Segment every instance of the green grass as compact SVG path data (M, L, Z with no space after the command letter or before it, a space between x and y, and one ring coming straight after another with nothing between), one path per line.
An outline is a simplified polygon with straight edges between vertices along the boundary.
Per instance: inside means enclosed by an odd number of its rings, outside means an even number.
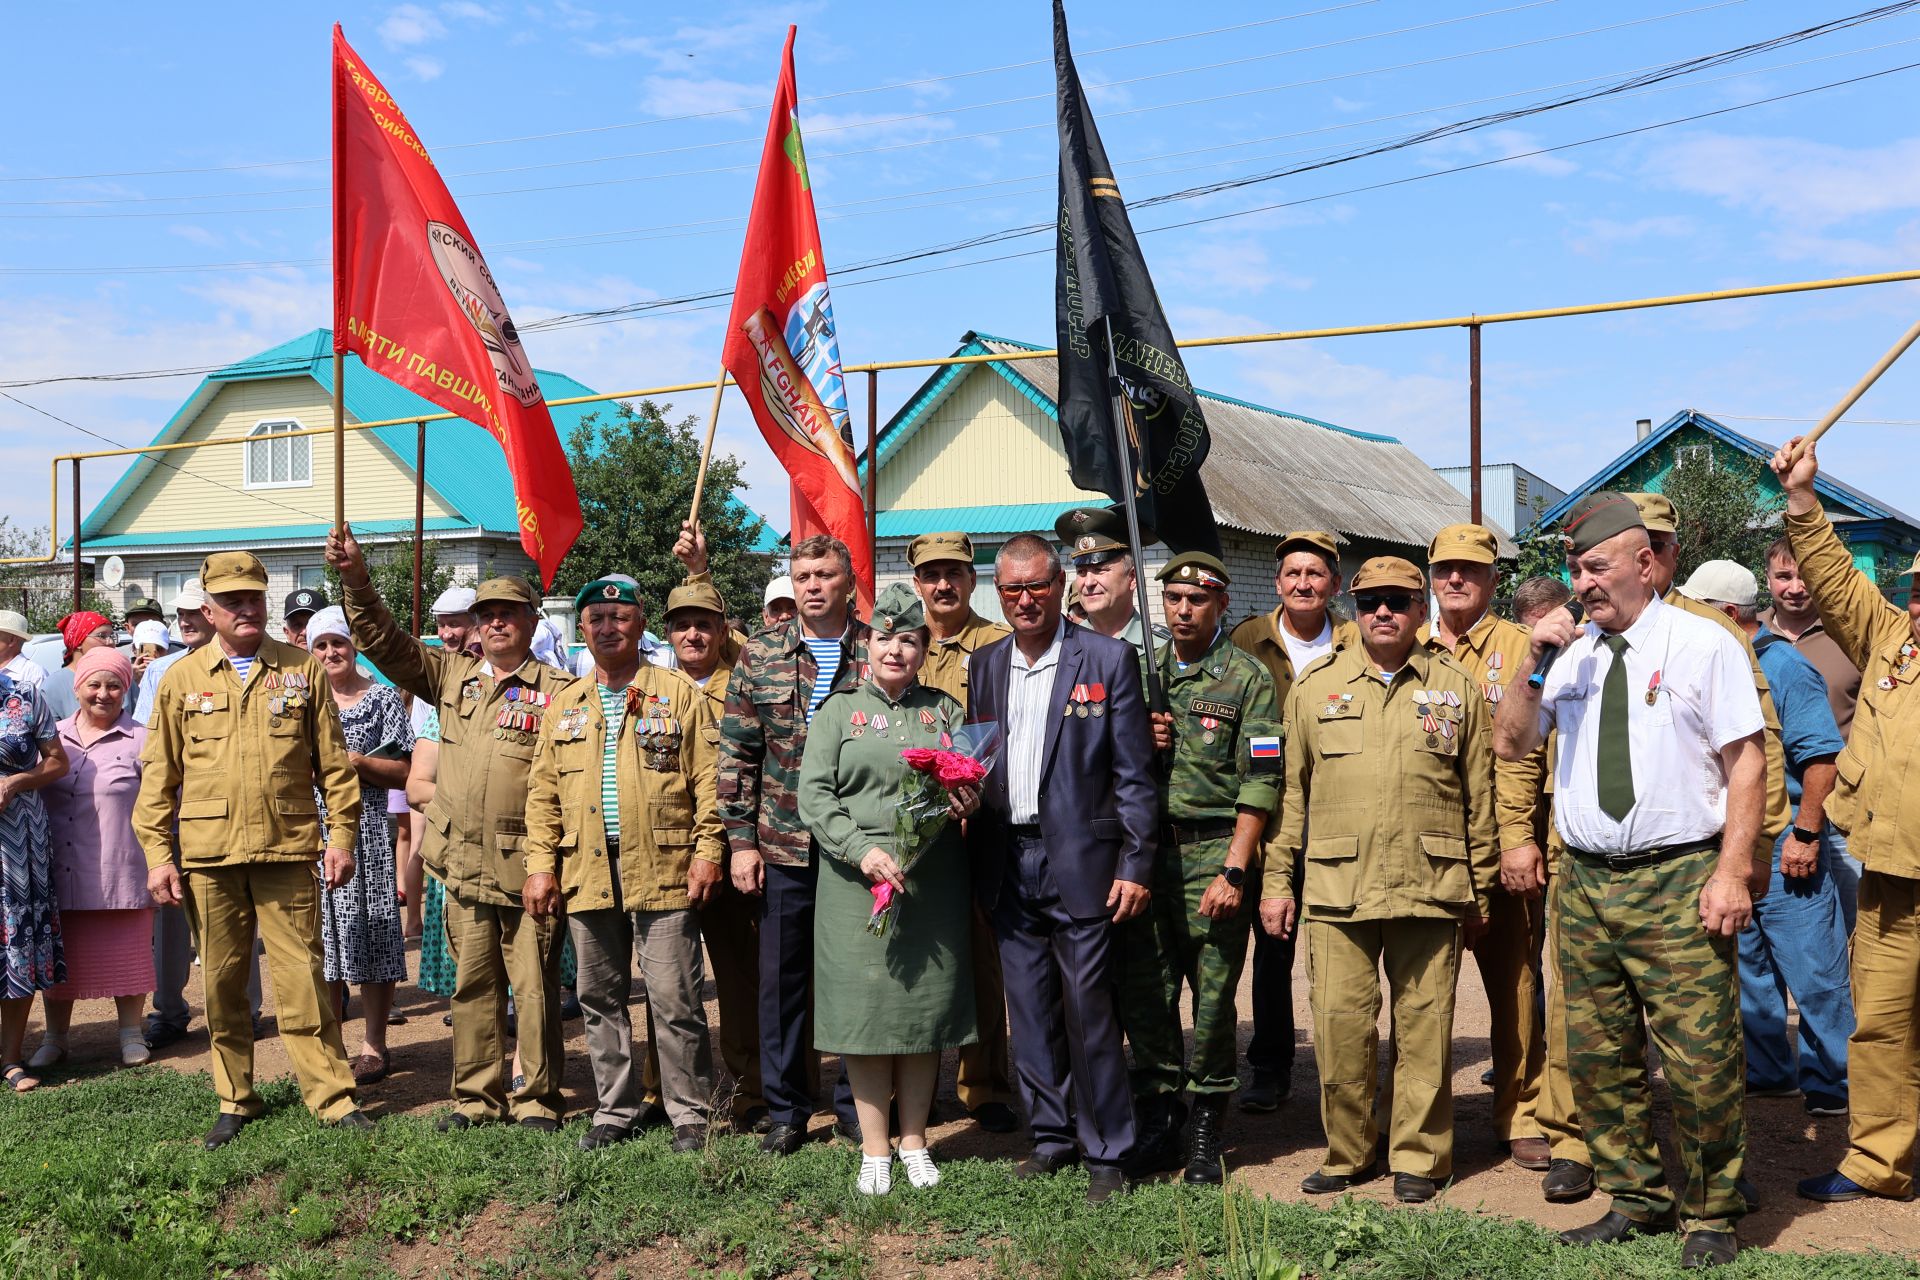
M323 1130L303 1111L290 1081L263 1090L273 1111L223 1150L207 1154L197 1144L214 1111L207 1080L154 1069L114 1073L0 1101L0 1277L175 1277L234 1274L285 1279L392 1276L394 1255L435 1243L440 1268L484 1277L613 1275L620 1260L665 1237L678 1241L700 1274L860 1278L873 1275L876 1236L920 1267L969 1260L981 1275L1095 1280L1181 1271L1191 1280L1463 1280L1468 1277L1550 1277L1554 1280L1645 1280L1677 1274L1678 1242L1670 1238L1596 1250L1562 1250L1538 1227L1454 1211L1398 1212L1350 1199L1322 1208L1157 1184L1095 1209L1084 1204L1085 1176L1070 1172L1037 1184L1016 1184L1006 1163L951 1161L937 1189L864 1202L853 1196L850 1154L816 1143L790 1159L764 1158L749 1139L718 1138L703 1156L672 1156L664 1133L591 1155L574 1149L577 1124L557 1138L499 1126L440 1136L425 1118L384 1119L372 1137ZM1920 1278L1920 1263L1886 1255L1790 1255L1748 1250L1725 1276L1793 1280ZM474 1223L491 1204L484 1247Z

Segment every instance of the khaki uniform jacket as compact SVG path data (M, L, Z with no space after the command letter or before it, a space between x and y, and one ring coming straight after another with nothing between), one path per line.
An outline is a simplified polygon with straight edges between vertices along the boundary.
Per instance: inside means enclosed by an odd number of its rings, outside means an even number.
M713 722L702 690L678 672L642 664L629 687L645 700L638 713L627 714L615 748L619 805L620 904L625 911L688 910L687 873L692 858L720 864L725 846L714 787L717 753ZM555 874L572 912L614 908L604 817L601 812L606 723L597 683L584 678L557 695L544 717L528 787L525 852L526 874Z
M1852 556L1822 512L1785 516L1785 524L1802 574L1829 634L1861 671L1861 691L1848 744L1836 761L1838 778L1825 812L1848 837L1848 850L1873 872L1920 880L1920 789L1909 785L1920 762L1920 645L1915 645L1909 613L1885 600L1870 577L1854 567Z
M932 639L918 679L921 684L945 693L956 700L964 711L968 703L968 660L971 654L983 646L1011 634L1011 628L988 621L973 612L967 622L956 635L946 640Z
M489 675L484 660L422 644L399 628L372 587L345 589L345 607L359 648L394 684L435 705L441 728L435 799L423 812L426 823L421 852L425 863L462 902L517 906L524 878L527 784L539 732L552 700L576 682L572 676L530 658L516 673Z
M1305 855L1304 918L1342 922L1415 917L1486 918L1498 872L1490 718L1479 690L1467 672L1447 658L1416 647L1390 687L1382 684L1363 645L1353 644L1313 664L1292 687L1287 714L1286 777L1278 844L1289 855ZM1285 897L1274 884L1263 891L1267 897Z
M316 861L324 848L355 850L361 810L361 787L352 765L329 684L319 661L300 648L264 637L244 684L216 639L175 661L160 681L142 755L143 774L132 823L150 870L171 861L176 819L182 866L188 869L258 862ZM326 795L330 829L323 835L316 805L316 787Z
M1273 679L1277 698L1284 717L1289 695L1298 673L1293 671L1290 657L1279 634L1282 610L1278 606L1269 613L1251 616L1233 628L1230 638L1235 645L1257 658L1266 666ZM1330 615L1334 650L1361 646L1361 635L1357 623Z
M1767 681L1751 641L1735 622L1724 613L1690 598L1673 589L1664 597L1664 602L1696 615L1714 620L1738 640L1749 659L1764 719L1763 749L1766 763L1766 802L1761 831L1753 856L1771 865L1774 841L1792 823L1793 809L1786 788L1786 767L1781 724Z
M1529 630L1488 613L1463 636L1452 652L1436 637L1431 622L1422 628L1418 639L1428 650L1449 656L1473 678L1492 718L1531 649ZM1543 841L1548 815L1546 788L1548 757L1545 744L1519 761L1494 760L1495 806L1499 848L1504 851Z

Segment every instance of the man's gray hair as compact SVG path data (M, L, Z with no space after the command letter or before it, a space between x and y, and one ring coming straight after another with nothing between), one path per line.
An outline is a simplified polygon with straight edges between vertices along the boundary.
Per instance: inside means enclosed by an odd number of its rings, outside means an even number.
M1062 563L1057 549L1048 539L1036 533L1022 533L1011 538L1000 548L995 557L996 575L1001 566L1010 561L1045 560L1049 567L1048 580L1063 573Z

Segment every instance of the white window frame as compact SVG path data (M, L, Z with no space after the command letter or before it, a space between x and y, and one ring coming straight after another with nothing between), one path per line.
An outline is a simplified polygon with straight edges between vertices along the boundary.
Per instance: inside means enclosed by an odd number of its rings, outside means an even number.
M295 572L295 585L297 589L310 589L324 593L326 585L326 569L324 565L298 567Z
M243 486L249 490L303 488L312 488L312 437L299 437L281 442L287 450L287 479L272 480L272 437L304 429L301 423L294 419L276 418L258 421L248 432L249 443L243 453ZM263 455L266 459L264 469L269 479L255 479L254 461ZM304 474L301 478L294 478L297 462Z

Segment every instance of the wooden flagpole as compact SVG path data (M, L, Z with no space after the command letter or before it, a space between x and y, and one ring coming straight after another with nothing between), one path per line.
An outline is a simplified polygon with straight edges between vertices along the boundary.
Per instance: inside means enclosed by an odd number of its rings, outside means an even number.
M695 488L688 519L690 524L697 530L699 525L699 513L704 492L704 486L716 433L718 418L725 388L728 380L727 371L723 365L714 384L714 390Z
M1790 452L1789 461L1795 461L1851 408L1920 336L1920 321L1916 321L1862 378L1800 441Z
M333 354L333 394L332 398L334 462L334 515L336 528L344 533L346 525L344 510L344 412L343 389L344 359L342 352L336 347Z

